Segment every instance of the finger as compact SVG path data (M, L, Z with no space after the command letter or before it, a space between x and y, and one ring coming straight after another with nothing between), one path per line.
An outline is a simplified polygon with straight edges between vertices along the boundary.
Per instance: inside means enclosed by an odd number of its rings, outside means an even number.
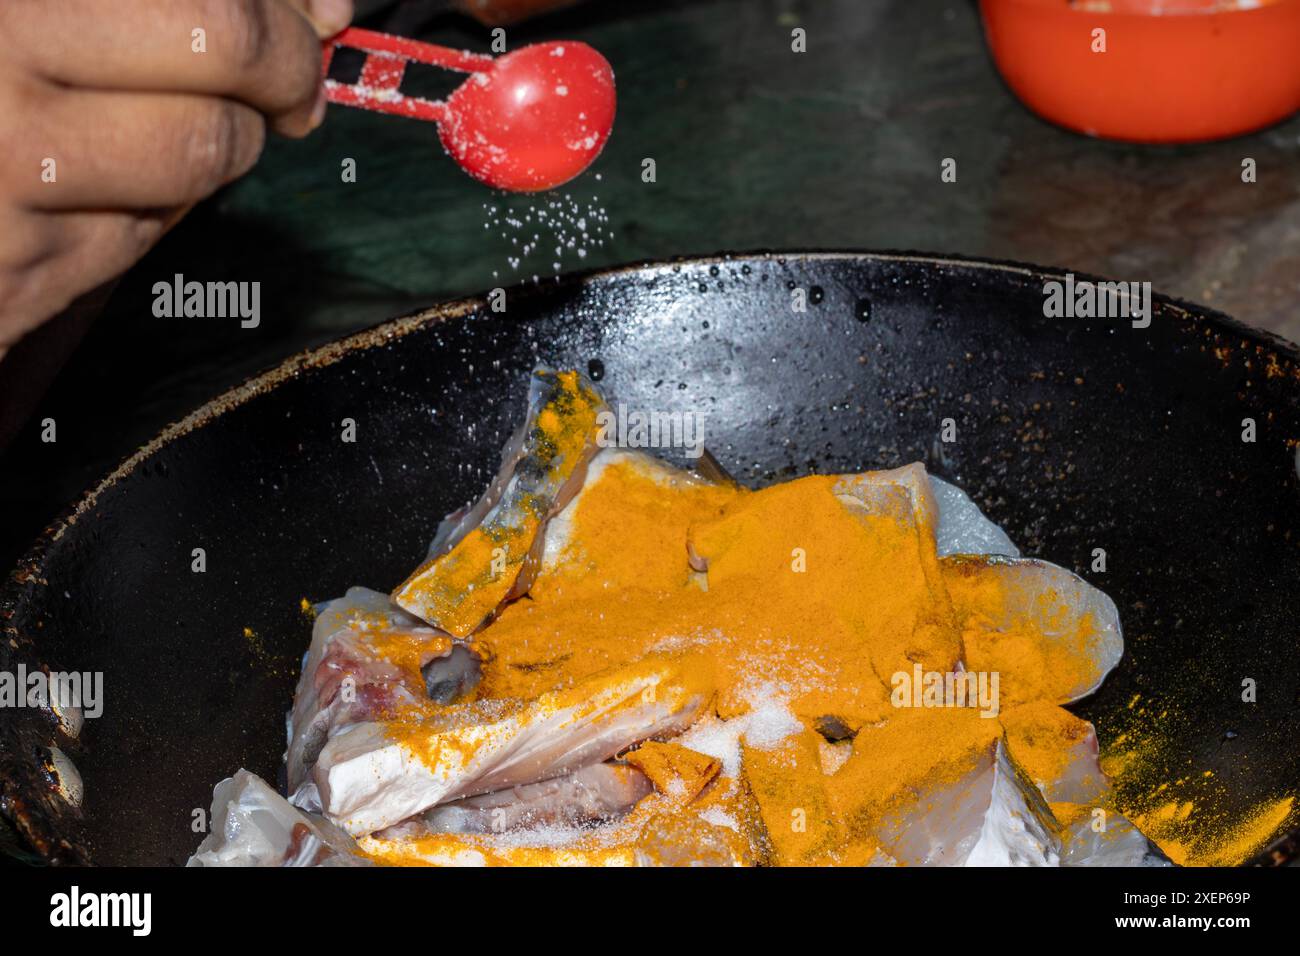
M221 98L186 95L69 90L51 94L36 111L28 133L3 158L7 178L20 201L32 208L51 210L172 207L198 201L247 172L257 160L265 141L265 118L246 105Z
M354 12L353 0L286 0L292 6L300 11L312 24L321 39L330 37L346 28L351 22Z
M104 89L204 93L235 98L272 118L275 130L298 136L309 130L321 83L321 48L318 36L300 10L282 0L117 0L107 8L101 0L42 0L39 14L29 3L19 3L20 13L9 12L0 23L29 70L51 81L68 86ZM15 0L3 0L2 9Z

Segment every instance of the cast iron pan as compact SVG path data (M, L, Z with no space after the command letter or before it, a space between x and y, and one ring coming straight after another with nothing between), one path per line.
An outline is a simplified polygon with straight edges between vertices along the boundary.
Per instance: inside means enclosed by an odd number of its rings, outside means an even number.
M57 670L104 671L106 707L75 743L60 739L47 712L0 709L0 794L12 850L55 862L181 864L201 839L191 828L193 810L209 805L212 785L241 766L276 781L284 747L283 723L310 628L298 605L333 597L354 583L389 590L419 561L441 516L481 492L522 409L527 372L538 362L583 369L629 406L703 413L709 447L732 472L754 486L804 473L896 466L916 459L968 490L1026 551L1082 572L1114 596L1123 616L1128 650L1116 673L1080 710L1112 738L1134 694L1168 712L1168 776L1212 770L1230 794L1226 811L1239 814L1300 787L1299 535L1296 440L1300 435L1300 365L1295 347L1202 309L1157 297L1151 328L1135 330L1127 320L1044 319L1042 281L1059 273L1021 266L904 255L797 254L739 256L634 266L514 290L502 316L476 298L444 305L295 358L199 410L125 463L39 541L0 595L0 669L40 661ZM70 812L49 778L50 746L61 746L84 777L84 809ZM1295 833L1259 859L1278 862L1296 854ZM808 289L808 313L792 313L790 286ZM955 419L958 441L938 442L942 418ZM1241 701L1244 677L1258 681L1258 703ZM357 421L356 443L340 441L341 419ZM207 573L191 571L192 548L206 549ZM1107 551L1106 573L1090 572L1094 547ZM1257 441L1240 440L1245 417L1257 422Z

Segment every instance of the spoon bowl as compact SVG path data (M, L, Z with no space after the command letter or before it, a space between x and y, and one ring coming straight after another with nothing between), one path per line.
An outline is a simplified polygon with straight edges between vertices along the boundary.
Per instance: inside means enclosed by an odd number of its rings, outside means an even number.
M447 98L438 133L445 150L467 173L488 185L505 190L531 192L557 187L581 173L600 153L612 130L616 105L613 69L603 56L585 43L564 41L528 45L494 60L490 69L474 73Z

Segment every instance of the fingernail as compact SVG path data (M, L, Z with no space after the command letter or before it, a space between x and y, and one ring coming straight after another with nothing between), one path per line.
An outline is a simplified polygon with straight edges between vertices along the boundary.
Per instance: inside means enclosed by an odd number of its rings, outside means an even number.
M310 0L309 6L310 14L322 37L327 37L339 32L349 25L353 16L353 0Z
M323 84L319 90L317 98L312 110L310 121L311 129L316 129L322 124L325 116L328 102L326 89Z

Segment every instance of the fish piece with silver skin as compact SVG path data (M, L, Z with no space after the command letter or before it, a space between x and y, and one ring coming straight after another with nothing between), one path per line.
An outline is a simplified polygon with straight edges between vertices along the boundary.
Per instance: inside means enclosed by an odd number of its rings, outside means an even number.
M268 867L366 866L371 864L360 852L350 837L326 820L296 809L262 779L242 768L235 775L220 782L214 789L209 832L187 863L189 867L257 866Z
M603 397L587 379L576 372L538 368L531 375L526 419L505 447L499 472L483 496L469 510L449 516L437 530L429 558L392 593L395 604L431 625L457 637L467 638L493 617L501 605L525 594L537 572L546 524L581 488L588 462L597 451L598 415L606 409Z
M287 724L288 746L286 754L287 783L294 802L307 809L319 809L309 773L328 737L348 725L373 719L394 708L415 704L430 697L441 703L475 683L478 659L468 648L396 607L387 595L355 586L342 597L319 605L310 648L306 656ZM420 674L393 661L390 649L400 639L419 660Z
M649 657L512 707L499 702L468 703L429 720L360 723L330 737L312 773L324 815L355 836L371 833L453 800L538 782L598 763L641 741L678 734L690 726L713 698L712 677L704 667L673 657Z
M1171 861L1124 816L1112 808L1113 797L1110 782L1100 765L1098 740L1093 725L1085 720L1086 732L1071 742L1063 742L1066 759L1054 779L1035 781L1046 800L1053 804L1072 804L1084 809L1074 822L1063 828L1061 862L1062 867L1127 866L1171 866Z
M881 851L902 866L1021 866L1054 867L1060 864L1062 846L1057 822L1037 789L1012 762L1003 743L999 740L980 754L972 767L955 781L920 795L915 801L889 815L880 826Z
M1123 815L1113 811L1087 813L1062 832L1061 866L1169 866L1173 863ZM1020 551L1001 527L989 520L963 490L931 475L930 482L938 509L938 550L941 557L956 555L996 555L1012 559L1020 558ZM1057 779L1037 782L1045 799L1053 803L1071 803L1097 808L1110 803L1110 783L1099 764L1099 746L1094 727L1089 723L1085 735L1067 745L1068 757ZM1101 675L1093 686L1098 686L1123 653L1122 633L1117 612L1107 596L1085 584L1081 587L1070 581L1070 591L1084 596L1083 604L1099 611L1107 633L1099 647ZM1043 583L1059 580L1070 573L1041 561L1036 572ZM1079 687L1073 692L1083 697L1088 689Z

